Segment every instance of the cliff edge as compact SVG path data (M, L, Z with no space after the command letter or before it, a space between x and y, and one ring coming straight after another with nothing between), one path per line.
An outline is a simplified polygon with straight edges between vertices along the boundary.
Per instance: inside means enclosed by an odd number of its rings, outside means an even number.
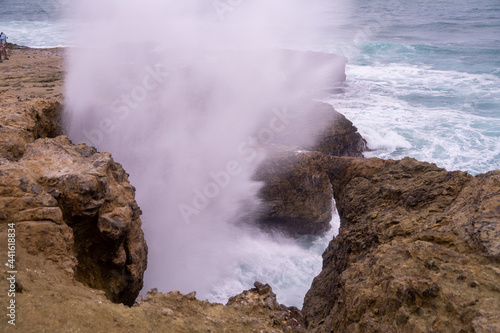
M434 165L408 158L398 161L388 160L329 157L328 171L341 221L340 233L330 243L323 256L323 268L306 296L303 310L308 327L313 332L500 332L500 170L475 176L459 171L449 172Z

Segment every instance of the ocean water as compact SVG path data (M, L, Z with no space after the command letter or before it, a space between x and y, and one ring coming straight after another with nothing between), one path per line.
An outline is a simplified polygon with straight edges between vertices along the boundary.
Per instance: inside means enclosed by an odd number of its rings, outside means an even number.
M0 0L0 30L4 32L8 38L8 42L26 46L41 48L45 48L72 45L68 38L68 33L72 31L75 24L74 20L67 19L65 14L70 5L73 0L47 0L43 1L35 0Z
M371 149L365 156L398 159L408 156L424 161L432 162L449 170L462 170L477 174L500 168L500 2L496 0L459 1L443 0L439 1L420 0L416 1L355 1L349 25L343 27L353 39L349 41L333 42L327 46L330 51L344 53L349 59L347 70L347 81L339 87L336 94L326 98L338 111L346 115L358 128L361 134L366 138Z
M477 174L500 168L500 0L433 0L369 1L363 0L333 1L325 9L322 19L323 38L314 40L307 44L290 46L345 55L349 60L347 67L347 81L334 87L322 98L354 122L372 150L364 156L397 159L409 156L452 170L462 170ZM331 222L335 226L329 234L318 238L306 238L296 241L281 238L255 239L249 236L242 240L243 251L240 264L232 268L233 272L217 284L206 297L223 303L228 297L251 287L255 280L271 283L281 303L301 307L303 298L313 279L321 269L321 255L338 227L338 216ZM64 15L71 0L0 0L0 29L8 35L10 42L33 47L50 47L73 45L68 37L76 23Z

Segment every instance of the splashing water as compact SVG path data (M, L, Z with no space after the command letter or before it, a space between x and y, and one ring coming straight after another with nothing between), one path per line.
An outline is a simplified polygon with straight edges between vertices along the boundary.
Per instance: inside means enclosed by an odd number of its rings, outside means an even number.
M249 2L164 1L154 0L138 4L133 1L100 1L92 0L78 5L74 12L81 13L80 21L86 22L73 38L79 46L69 50L66 96L67 102L67 127L72 140L85 142L111 153L130 173L131 182L137 187L137 199L143 211L144 228L149 248L149 259L145 288L158 287L161 291L179 290L183 292L198 290L198 295L221 301L252 286L255 280L279 284L277 290L298 288L288 300L299 307L313 276L319 272L321 259L315 245L299 245L282 237L271 238L247 224L251 212L259 208L258 192L262 184L252 181L253 172L264 156L256 142L273 136L276 122L286 126L288 114L287 108L312 82L321 84L330 73L326 70L308 68L308 80L293 82L282 72L282 46L293 44L293 35L299 44L317 34L317 7L298 1ZM304 267L305 275L292 278L284 270L288 268L298 271ZM294 65L302 67L300 59Z

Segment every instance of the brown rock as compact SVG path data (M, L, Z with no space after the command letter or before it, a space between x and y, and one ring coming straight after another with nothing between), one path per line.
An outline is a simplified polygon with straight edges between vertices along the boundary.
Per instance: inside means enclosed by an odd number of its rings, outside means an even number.
M341 221L340 233L331 243L323 255L323 269L306 296L303 310L309 329L314 332L345 332L375 331L394 332L439 331L499 331L499 316L500 292L482 286L494 286L500 276L500 258L498 254L500 223L500 171L495 171L474 177L464 172L449 172L434 165L407 158L400 161L330 157L329 173ZM470 281L474 281L474 288L470 287Z
M82 145L74 146L64 135L53 139L39 139L25 146L25 154L16 162L7 162L0 166L0 204L2 215L2 224L16 221L19 243L32 254L41 253L47 258L59 263L63 269L72 274L80 281L95 288L105 290L113 301L132 305L143 284L143 274L146 268L147 249L141 227L140 212L134 198L134 189L128 182L127 175L119 164L115 163L109 154L97 153L95 149Z
M368 149L366 141L362 138L357 129L345 116L338 112L329 104L316 102L315 105L315 117L312 118L311 121L327 125L320 130L315 142L310 150L318 151L327 155L340 156L363 157L363 152Z
M271 310L277 310L281 309L280 305L277 301L276 295L268 284L263 284L259 282L255 282L254 285L255 287L240 294L232 297L228 300L227 305L238 308L251 308L258 307L265 308Z
M15 160L19 159L24 153L25 145L32 142L38 138L53 137L61 134L61 128L59 122L59 117L62 110L62 106L58 98L46 99L37 98L21 103L15 98L6 96L6 94L0 91L0 96L2 100L0 107L2 111L0 114L0 159Z

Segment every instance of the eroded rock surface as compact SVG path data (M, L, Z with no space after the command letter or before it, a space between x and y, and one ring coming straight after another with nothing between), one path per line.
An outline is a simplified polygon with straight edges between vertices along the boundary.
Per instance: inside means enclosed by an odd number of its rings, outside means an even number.
M18 233L18 242L32 254L43 253L47 258L57 262L70 274L74 272L76 279L94 288L105 290L112 301L132 304L142 287L143 275L146 268L147 249L141 228L140 211L134 199L135 189L128 183L128 176L120 165L114 162L108 153L99 153L94 149L81 144L75 146L64 135L53 139L39 139L26 146L25 154L16 162L7 162L0 165L0 200L2 223L16 222Z
M69 274L78 280L94 288L105 290L111 300L132 305L143 284L143 275L147 264L147 248L141 228L140 210L134 198L135 190L128 181L128 176L120 165L114 162L109 153L98 153L95 149L82 144L74 145L66 136L60 136L59 116L62 107L59 99L30 98L25 101L10 97L3 100L0 121L0 225L5 231L7 223L16 222L17 241L32 254L39 254L55 262Z
M340 233L329 245L323 256L323 269L306 296L303 310L309 330L315 332L495 332L500 330L500 170L474 176L459 171L449 172L434 165L407 158L400 161L330 157L329 173L341 221Z
M24 153L26 144L30 143L39 138L54 137L61 134L61 127L59 123L59 117L62 111L62 106L58 99L54 98L44 99L32 99L25 101L19 101L19 99L8 95L4 92L0 91L0 96L1 100L0 105L0 159L15 160L20 158Z
M362 157L363 152L367 150L367 144L351 121L337 111L329 104L320 102L305 100L302 99L294 101L282 111L283 115L282 118L283 127L275 127L274 139L272 143L287 147L320 152L327 155L338 156L343 156Z

